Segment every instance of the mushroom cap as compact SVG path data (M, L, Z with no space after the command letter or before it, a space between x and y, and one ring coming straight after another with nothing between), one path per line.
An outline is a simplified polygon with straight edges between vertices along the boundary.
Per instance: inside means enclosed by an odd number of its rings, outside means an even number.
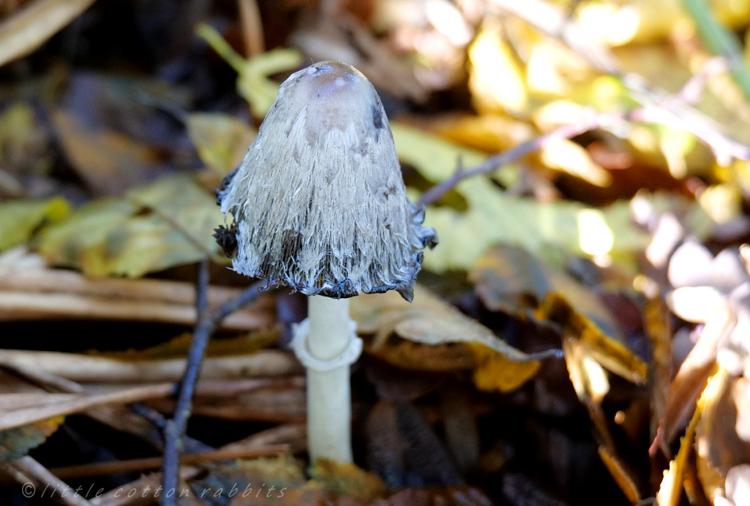
M414 281L421 266L422 254L419 250L438 243L434 230L421 225L425 213L410 204L407 198L388 120L375 89L363 74L347 64L329 61L314 64L291 75L281 86L277 97L242 163L218 193L222 212L233 217L237 249L233 269L248 276L267 279L269 286L286 285L308 295L321 295L338 298L396 289L409 301Z

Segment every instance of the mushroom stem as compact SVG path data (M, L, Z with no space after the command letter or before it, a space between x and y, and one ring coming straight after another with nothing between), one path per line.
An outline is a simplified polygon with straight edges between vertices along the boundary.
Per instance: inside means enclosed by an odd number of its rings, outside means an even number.
M350 368L348 363L327 371L307 369L308 429L308 445L311 464L320 456L346 463L352 462L351 435L351 419ZM320 360L330 360L339 356L348 348L352 333L348 299L336 299L320 296L309 296L308 304L309 334L307 340L307 348L311 356Z

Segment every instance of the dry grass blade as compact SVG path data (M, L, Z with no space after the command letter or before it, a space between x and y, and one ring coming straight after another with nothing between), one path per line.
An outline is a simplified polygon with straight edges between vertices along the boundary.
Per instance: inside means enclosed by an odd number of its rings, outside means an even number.
M190 325L195 322L196 312L194 307L151 302L127 301L119 301L111 299L63 294L40 294L17 292L0 292L0 321L77 319L82 320L104 320L154 322L184 325ZM225 319L222 328L229 330L242 331L255 330L270 326L272 316L238 311Z
M32 485L30 489L25 488L26 493L35 493L32 481L45 485L44 490L50 489L50 494L57 492L55 498L63 504L70 506L91 506L90 502L78 494L74 493L74 490L51 473L43 466L31 457L26 456L3 465L3 468L12 468L15 472L9 473L15 478L23 480L24 486L28 483Z
M98 405L115 403L126 404L171 395L173 388L173 383L134 388L108 394L85 396L76 396L72 399L34 407L20 409L0 414L0 430L5 430L21 426L59 416L63 416L83 411Z
M154 360L133 362L100 357L64 353L0 350L0 363L32 370L40 370L73 381L85 383L130 383L175 382L180 379L185 367L185 359ZM209 358L204 362L201 372L201 379L219 379L284 376L302 372L299 363L291 354L276 350L261 350L251 354L242 356Z
M105 476L122 472L132 472L160 468L163 462L162 457L152 457L120 461L104 462L63 467L50 469L51 473L61 479L72 479L86 477ZM195 454L186 454L181 456L181 465L187 465L197 464L205 462L263 457L286 452L290 449L285 445L274 445L269 447L251 448L244 448L233 450L220 450Z
M142 321L191 325L195 323L196 313L194 305L195 288L191 283L146 279L88 279L81 275L70 271L51 269L0 269L0 321L39 319L88 319ZM273 316L271 298L262 296L258 301L231 315L222 322L223 328L243 331L267 327L272 324ZM209 305L219 305L238 295L242 290L219 287L210 287L207 292Z
M37 0L30 5L18 11L0 25L0 65L30 53L87 9L93 4L95 0Z

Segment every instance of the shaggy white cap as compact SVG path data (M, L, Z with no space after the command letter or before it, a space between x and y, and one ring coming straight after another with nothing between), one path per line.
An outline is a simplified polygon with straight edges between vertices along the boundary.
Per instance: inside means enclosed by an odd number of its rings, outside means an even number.
M220 242L236 243L235 271L253 277L266 278L269 286L286 285L308 295L321 295L338 298L396 289L409 301L412 297L412 287L422 259L421 249L438 243L434 230L420 226L425 213L408 203L389 124L377 93L366 77L353 67L339 62L321 62L293 74L281 85L279 93L241 165L219 193L222 213L234 216L235 226L219 236Z

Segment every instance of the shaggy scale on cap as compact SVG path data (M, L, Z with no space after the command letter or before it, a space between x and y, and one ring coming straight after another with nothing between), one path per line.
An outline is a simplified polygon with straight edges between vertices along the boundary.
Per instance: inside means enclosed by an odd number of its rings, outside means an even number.
M305 294L340 298L395 289L407 300L411 300L413 283L421 267L422 253L418 250L437 244L435 230L421 226L425 211L412 206L407 199L390 127L377 93L367 78L355 68L339 62L321 62L293 74L282 84L278 95L240 167L224 184L218 194L222 212L234 217L234 226L217 230L217 238L228 253L234 253L233 270L248 276L267 279L267 287L279 285L289 286Z

